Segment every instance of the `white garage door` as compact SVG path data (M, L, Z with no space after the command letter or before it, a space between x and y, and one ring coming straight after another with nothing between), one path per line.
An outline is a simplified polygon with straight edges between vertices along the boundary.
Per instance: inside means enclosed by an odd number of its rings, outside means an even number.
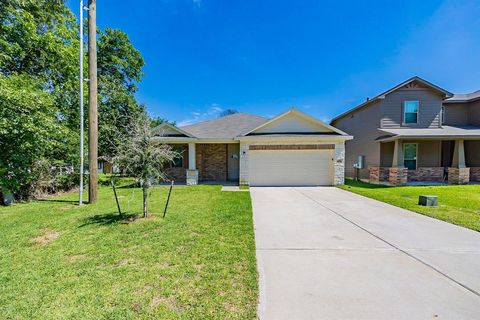
M249 181L251 186L303 186L332 185L334 172L333 165L333 160L334 154L333 150L249 150Z

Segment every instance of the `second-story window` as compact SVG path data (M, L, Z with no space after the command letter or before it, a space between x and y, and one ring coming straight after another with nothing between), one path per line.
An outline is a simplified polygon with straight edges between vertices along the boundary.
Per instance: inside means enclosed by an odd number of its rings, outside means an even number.
M404 104L404 118L403 120L404 124L417 124L418 122L418 117L419 101L405 101Z
M445 115L445 106L442 106L441 111L441 123L442 125L445 124L445 118L446 120Z

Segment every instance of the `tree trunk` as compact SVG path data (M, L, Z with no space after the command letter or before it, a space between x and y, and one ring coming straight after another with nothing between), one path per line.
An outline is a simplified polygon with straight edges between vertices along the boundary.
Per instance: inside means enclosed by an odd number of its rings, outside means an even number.
M145 182L144 181L143 188L143 210L144 218L147 218L148 214L147 209L147 186Z

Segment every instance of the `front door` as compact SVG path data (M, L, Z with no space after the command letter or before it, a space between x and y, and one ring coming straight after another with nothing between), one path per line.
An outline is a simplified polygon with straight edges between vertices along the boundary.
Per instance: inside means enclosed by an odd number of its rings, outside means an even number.
M239 144L228 144L227 147L227 168L228 174L227 176L229 181L238 181L239 179Z

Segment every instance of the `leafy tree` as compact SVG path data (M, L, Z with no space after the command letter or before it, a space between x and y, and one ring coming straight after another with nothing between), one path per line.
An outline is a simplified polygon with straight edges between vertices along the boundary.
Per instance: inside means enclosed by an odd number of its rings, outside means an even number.
M227 109L223 111L219 114L219 117L222 117L238 113L238 111L234 109Z
M109 28L99 32L98 45L98 66L99 100L99 154L103 156L109 157L113 156L119 141L129 134L128 127L130 119L138 116L144 112L144 107L137 103L134 95L138 90L138 84L143 74L141 70L144 64L141 54L133 45L126 34L119 30Z
M171 124L175 126L176 124L176 122L174 121L170 121L164 118L158 117L158 116L156 117L150 117L150 128L154 128L157 127L166 122L167 123Z
M61 141L51 155L68 162L74 161L76 154L75 145L78 145L78 83L78 44L76 19L72 12L59 0L46 0L42 1L24 0L4 0L0 6L0 74L5 76L18 75L27 75L34 78L40 90L46 92L53 99L54 119L63 129L64 137L59 137ZM23 106L18 106L21 110Z
M59 136L63 135L63 130L56 119L56 109L53 102L53 97L43 90L43 83L37 79L27 75L17 75L13 74L8 77L0 76L0 188L15 193L26 192L30 183L35 180L37 172L33 170L35 162L41 159L59 145Z
M156 143L152 140L153 136L150 126L150 121L145 112L133 120L129 128L131 134L123 140L119 142L116 155L113 159L114 164L119 166L125 168L127 173L138 179L142 187L143 193L143 214L145 218L148 216L147 201L148 189L151 185L151 179L157 180L164 179L165 175L163 169L165 164L171 162L177 154L169 145Z
M78 57L79 51L78 26L75 15L70 11L63 0L0 0L0 69L2 97L10 99L19 98L1 111L2 119L0 130L8 139L16 139L9 124L18 122L27 110L31 110L33 115L25 124L27 130L34 129L27 126L33 122L38 124L36 130L41 137L28 131L18 139L28 145L38 145L38 149L32 150L31 156L41 156L48 159L48 163L78 165L79 129ZM118 140L128 133L129 118L144 113L144 108L134 99L142 76L143 59L123 31L108 29L99 32L98 46L99 116L99 147L100 155L112 157ZM7 154L2 154L4 162L0 163L2 172L14 172L24 186L34 179L34 167L22 145L17 145L9 140L1 140L9 149ZM50 127L42 127L40 123L55 125L55 132L50 132ZM85 63L85 75L89 66ZM20 165L23 173L20 179Z

